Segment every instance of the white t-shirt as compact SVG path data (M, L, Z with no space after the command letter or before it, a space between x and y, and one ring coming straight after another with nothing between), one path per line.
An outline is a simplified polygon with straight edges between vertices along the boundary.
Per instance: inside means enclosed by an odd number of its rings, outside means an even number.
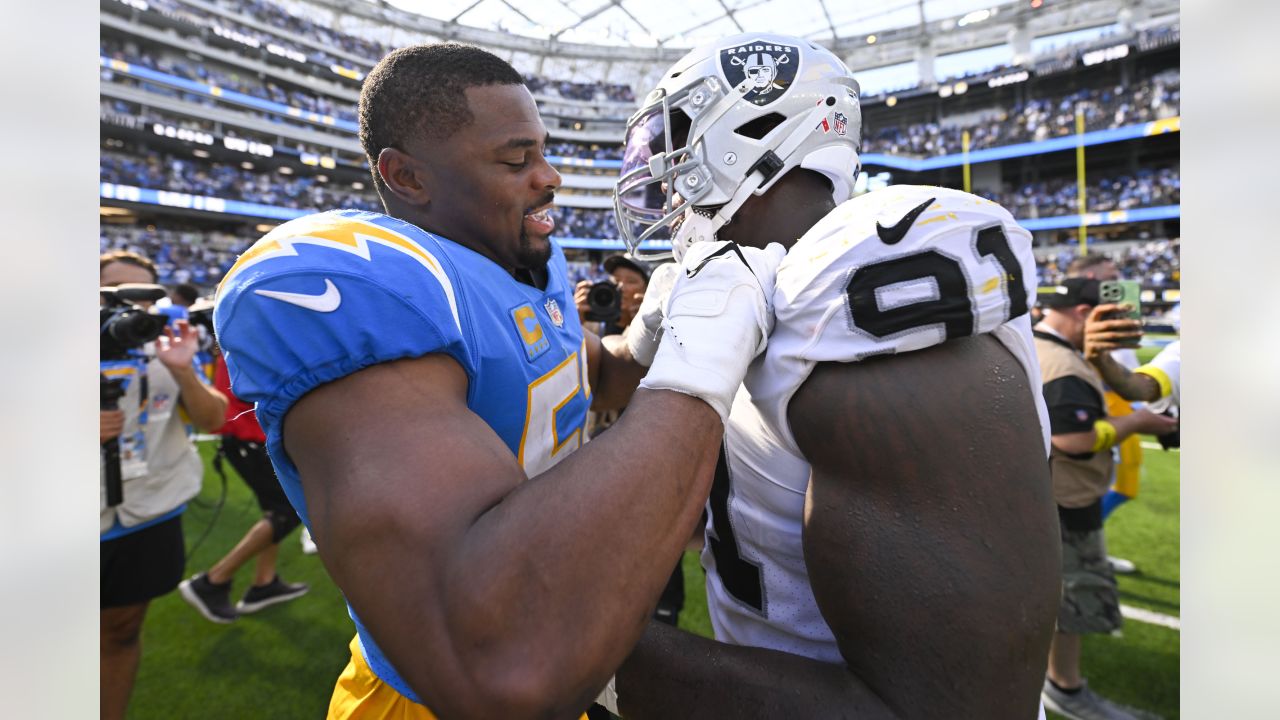
M146 363L118 363L105 372L110 376L127 381L126 393L118 402L125 415L124 429L119 438L123 487L123 504L108 508L106 500L105 463L100 454L100 533L109 530L117 518L124 527L135 526L171 511L198 494L202 480L203 465L188 435L187 425L178 406L179 387L175 378L154 355L154 343L142 348L147 358Z

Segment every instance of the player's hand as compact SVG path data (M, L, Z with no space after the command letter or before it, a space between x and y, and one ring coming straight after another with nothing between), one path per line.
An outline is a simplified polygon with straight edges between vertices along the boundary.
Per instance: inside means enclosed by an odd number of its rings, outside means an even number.
M763 249L746 248L726 241L696 243L685 254L664 307L662 325L663 334L649 372L641 383L642 387L673 390L701 398L714 408L724 420L751 361L765 349L773 324L772 298L776 273L787 251L776 242Z
M178 320L165 328L164 335L157 339L156 357L171 371L182 371L190 368L195 355L199 348L199 332L185 320Z
M1132 416L1136 422L1135 427L1136 432L1155 435L1164 435L1178 429L1178 419L1153 412L1145 408L1135 411Z
M119 436L123 431L125 416L122 410L117 409L115 410L100 410L100 444L104 443Z
M1117 304L1103 304L1095 307L1086 319L1084 335L1084 352L1086 359L1095 360L1100 356L1122 348L1132 348L1138 345L1142 336L1142 325L1140 321L1126 318L1122 319L1109 319L1113 314L1124 312L1128 306Z
M575 285L574 300L578 313L580 322L585 322L587 313L589 309L589 305L588 301L589 291L593 283L588 280L581 280Z
M666 263L655 268L652 273L643 298L633 319L626 331L626 340L632 358L645 367L651 366L662 334L662 325L666 303L681 267L678 263Z

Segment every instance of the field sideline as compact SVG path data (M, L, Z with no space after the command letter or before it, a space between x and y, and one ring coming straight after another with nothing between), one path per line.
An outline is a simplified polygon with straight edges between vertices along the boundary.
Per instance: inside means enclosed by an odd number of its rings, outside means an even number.
M316 557L301 554L296 532L281 545L279 568L285 580L309 582L313 587L307 597L245 617L228 626L206 622L174 592L152 603L143 632L143 659L130 708L129 718L323 718L333 683L349 659L347 645L355 632L341 598ZM1120 579L1121 601L1126 606L1174 617L1179 616L1179 453L1146 449L1140 498L1118 509L1107 525L1111 553L1134 561L1141 572ZM1171 720L1179 716L1179 631L1157 625L1127 619L1122 638L1090 637L1085 641L1084 668L1092 686L1104 695ZM250 492L227 465L227 497L214 525L209 526L222 488L218 476L208 468L203 492L183 517L189 548L206 530L210 531L188 563L188 574L208 569L260 515ZM680 626L710 636L702 588L702 572L695 555L684 558L687 599ZM237 600L249 582L251 566L238 575L232 597ZM201 442L201 453L208 465L213 445Z

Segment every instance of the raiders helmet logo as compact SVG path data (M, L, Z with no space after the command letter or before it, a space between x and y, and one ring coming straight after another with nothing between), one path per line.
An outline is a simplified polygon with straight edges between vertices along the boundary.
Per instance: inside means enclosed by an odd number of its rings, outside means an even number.
M800 54L797 47L760 40L739 44L720 50L719 59L721 70L731 87L736 87L746 80L748 89L744 96L746 100L760 106L768 105L783 96L792 84L798 72Z

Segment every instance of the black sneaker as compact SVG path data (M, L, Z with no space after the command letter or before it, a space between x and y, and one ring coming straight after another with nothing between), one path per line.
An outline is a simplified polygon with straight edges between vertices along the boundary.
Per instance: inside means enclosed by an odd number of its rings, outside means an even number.
M256 612L266 607L291 600L306 594L309 590L309 585L302 583L284 583L277 575L266 585L250 587L235 609L240 613L245 614Z
M184 600L194 607L207 619L216 623L227 624L237 619L238 613L231 603L229 597L231 582L220 585L212 584L205 573L201 573L179 583L179 591Z

